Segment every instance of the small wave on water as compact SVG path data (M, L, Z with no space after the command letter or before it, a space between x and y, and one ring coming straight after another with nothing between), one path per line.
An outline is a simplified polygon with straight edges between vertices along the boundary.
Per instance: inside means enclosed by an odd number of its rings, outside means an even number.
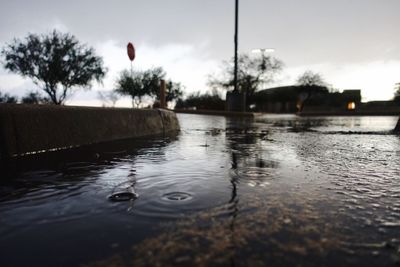
M184 192L171 192L163 195L162 198L166 200L177 201L183 201L190 200L192 198L191 194Z
M136 193L135 187L136 181L134 178L129 181L121 183L114 188L112 194L108 196L108 199L115 202L124 201L134 200L138 198L139 196L140 195Z

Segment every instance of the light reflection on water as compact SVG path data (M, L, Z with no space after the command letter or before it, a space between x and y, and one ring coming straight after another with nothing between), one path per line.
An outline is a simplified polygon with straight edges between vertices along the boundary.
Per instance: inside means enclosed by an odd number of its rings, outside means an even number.
M377 264L390 265L399 260L400 254L400 138L390 133L397 121L397 117L324 117L264 116L253 119L234 119L215 116L178 115L182 130L176 140L168 137L148 140L137 149L96 155L96 160L64 162L60 166L20 173L14 180L5 182L0 189L0 248L3 252L0 261L2 266L38 263L42 265L73 265L106 259L101 264L110 265L109 254L135 265L219 265L255 265L268 262L272 265L298 264L321 266ZM112 202L107 198L114 192L119 192L132 187L139 195L139 199L123 202ZM133 246L133 256L125 254Z

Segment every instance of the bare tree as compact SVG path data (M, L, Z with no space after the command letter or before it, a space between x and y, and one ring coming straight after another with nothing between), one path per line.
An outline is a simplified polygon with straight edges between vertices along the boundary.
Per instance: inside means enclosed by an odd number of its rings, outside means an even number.
M238 64L238 90L245 93L249 96L253 95L258 90L267 84L273 82L276 75L278 73L283 69L283 62L280 60L270 56L252 57L246 54L239 55ZM218 88L229 89L234 87L234 69L233 58L231 62L224 62L222 67L221 74L217 76L214 75L209 77L208 85L213 88Z
M329 92L328 85L319 73L315 73L311 71L308 70L298 77L297 81L297 85L301 87L300 93L299 96L299 111L300 113L303 109L308 100L314 96L315 95L327 93Z
M98 92L98 96L101 101L103 102L103 106L108 106L115 107L116 103L118 100L120 96L114 91L108 91L104 92Z
M147 95L149 96L159 89L159 81L166 75L162 68L154 68L144 71L138 71L130 72L126 70L122 72L117 80L116 88L115 91L120 94L130 96L132 100L132 106L136 106L138 108L142 102L142 98Z
M115 91L120 94L130 96L132 100L132 106L139 107L142 102L143 97L147 96L152 97L159 97L160 89L160 80L165 79L166 75L165 71L161 67L157 67L144 71L135 71L131 73L125 70L121 73L119 78L117 79L117 83ZM170 80L166 81L166 101L169 102L173 100L177 99L182 96L182 89L181 85Z
M4 95L1 91L0 94L0 103L16 103L18 102L18 98L15 96L9 95L8 93L4 93Z
M52 101L48 98L42 96L39 92L34 92L32 91L30 92L22 98L22 103L27 104L50 104L51 102Z
M327 87L327 83L324 80L321 74L312 72L313 71L308 70L298 77L297 81L297 85L304 86L314 86Z

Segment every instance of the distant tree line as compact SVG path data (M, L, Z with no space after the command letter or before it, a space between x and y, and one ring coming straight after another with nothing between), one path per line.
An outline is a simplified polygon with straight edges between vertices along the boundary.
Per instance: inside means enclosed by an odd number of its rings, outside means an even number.
M225 108L225 101L221 98L219 94L205 92L207 93L205 93L196 92L189 95L184 99L178 99L178 100L175 107L177 109L187 109L194 108L199 109L220 110L224 110Z
M12 96L7 93L2 93L0 90L0 103L16 103L18 102L18 98L14 96Z
M6 94L0 95L0 102L12 103L47 104L51 103L58 105L64 104L73 91L79 88L89 89L93 81L101 82L107 71L103 64L102 58L95 55L94 49L81 43L72 35L54 30L49 34L30 34L24 39L15 39L1 50L1 55L4 59L4 65L5 69L31 79L42 91L30 92L19 101L17 97ZM139 107L142 103L143 98L148 97L153 100L160 95L160 79L166 79L166 72L159 67L143 71L122 71L116 82L115 90L106 94L101 94L101 98L106 101L110 101L114 105L117 100L118 96L131 96L133 106ZM170 102L183 96L181 85L170 80L166 80L166 101Z
M29 104L46 104L51 103L49 99L41 96L38 92L30 92L26 95L21 98L16 97L18 96L11 95L7 93L2 93L0 90L0 103L10 103L14 104L18 103Z
M94 49L79 42L73 35L55 30L48 34L29 34L25 39L15 39L3 47L0 53L3 58L3 64L5 69L31 79L39 87L41 91L32 91L20 99L6 93L0 93L0 102L7 103L51 104L63 105L73 91L80 88L89 89L93 81L101 82L108 70L104 67L102 58L96 55ZM166 72L160 67L156 67L146 70L123 70L117 78L113 90L98 94L100 99L114 106L120 96L130 96L133 107L143 107L145 103L153 102L156 107L160 92L160 80L166 80L166 102L176 102L178 108L187 108L194 107L208 109L225 109L224 101L219 94L211 93L193 93L184 97L182 85L166 78ZM238 60L238 71L237 90L246 94L248 105L252 104L255 100L255 93L264 88L276 80L276 76L282 71L284 65L281 60L264 54L260 56L251 56L247 54L240 54ZM296 85L302 87L299 97L302 106L319 94L323 94L331 90L330 86L325 82L321 75L310 71L306 71L298 77ZM232 90L234 86L234 66L233 59L222 63L220 73L209 76L208 86L214 90ZM400 83L396 83L394 100L400 103Z

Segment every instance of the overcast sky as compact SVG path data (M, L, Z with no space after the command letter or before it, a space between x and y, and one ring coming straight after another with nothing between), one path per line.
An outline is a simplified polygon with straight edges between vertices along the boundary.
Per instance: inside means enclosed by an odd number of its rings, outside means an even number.
M97 53L102 56L109 70L103 85L94 84L91 92L76 93L67 103L99 105L97 90L111 90L120 71L131 67L126 52L126 43L131 42L136 46L136 58L132 66L137 69L144 69L154 66L163 66L170 78L185 85L187 93L207 90L207 76L218 71L222 61L233 57L234 15L234 0L154 0L138 1L70 0L66 1L48 0L25 1L15 0L0 0L0 47L15 38L23 38L28 32L45 33L55 29L72 33L81 41L95 48ZM288 85L293 83L300 74L307 70L321 73L327 82L337 89L362 89L363 100L390 99L393 95L395 82L400 82L400 36L399 32L400 18L400 0L252 0L240 1L239 21L239 52L246 53L255 48L273 47L277 50L273 55L285 63L285 69L274 85ZM9 73L0 66L0 91L20 95L35 88L31 81Z

